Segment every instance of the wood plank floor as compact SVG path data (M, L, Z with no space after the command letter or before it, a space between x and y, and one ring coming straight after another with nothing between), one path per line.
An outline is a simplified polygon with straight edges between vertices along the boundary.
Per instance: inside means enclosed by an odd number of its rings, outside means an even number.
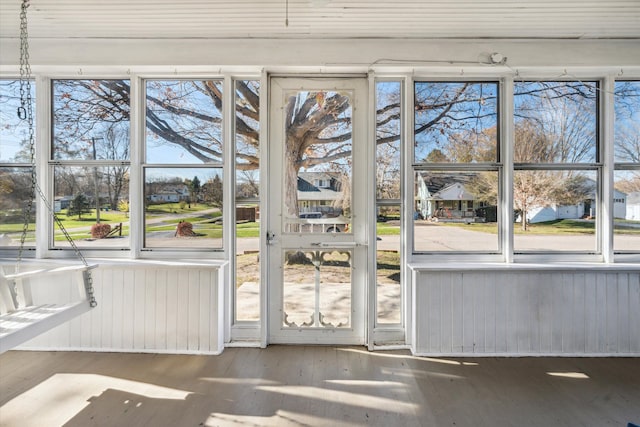
M368 352L361 347L271 346L265 349L229 348L220 356L192 356L71 352L37 352L11 351L0 356L0 426L291 426L511 426L626 426L630 421L640 425L640 359L610 358L420 358L403 351Z

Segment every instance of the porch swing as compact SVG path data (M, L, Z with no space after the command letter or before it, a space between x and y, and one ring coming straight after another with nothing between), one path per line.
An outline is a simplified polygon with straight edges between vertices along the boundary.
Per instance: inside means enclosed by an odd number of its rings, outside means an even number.
M29 0L23 0L20 15L20 91L21 103L17 112L19 120L27 120L31 161L31 195L28 199L24 211L24 219L18 254L12 273L5 273L5 265L0 267L0 354L5 352L86 312L97 305L94 295L91 271L98 265L89 265L58 217L38 183L35 171L35 152L33 112L31 91L26 10L29 6ZM51 268L33 267L28 271L21 271L29 220L36 194L41 198L56 223L82 264L71 266L58 266ZM61 288L64 284L68 285L66 291ZM38 301L44 297L48 301ZM44 291L34 293L35 289ZM47 295L42 297L33 293Z

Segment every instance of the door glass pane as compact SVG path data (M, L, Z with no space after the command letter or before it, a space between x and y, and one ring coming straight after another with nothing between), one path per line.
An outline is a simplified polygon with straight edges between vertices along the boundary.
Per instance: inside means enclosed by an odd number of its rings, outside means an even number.
M285 263L283 269L283 307L282 326L293 328L346 328L351 326L351 271L352 251L325 250L285 251Z
M348 232L351 214L352 122L352 93L347 91L289 91L285 97L285 126L284 183L285 187L283 205L284 231L290 233Z

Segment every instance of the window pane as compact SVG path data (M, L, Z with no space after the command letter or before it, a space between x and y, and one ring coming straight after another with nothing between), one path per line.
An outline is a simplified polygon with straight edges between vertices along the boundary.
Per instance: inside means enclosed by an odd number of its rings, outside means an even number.
M519 251L553 251L588 252L593 253L596 249L596 225L595 221L598 197L596 175L596 171L518 170L514 172L513 196L516 225L514 227L514 250Z
M28 120L24 119L18 117L18 108L22 106L20 92L20 82L16 80L0 80L0 163L31 163L29 147L29 131ZM35 85L31 81L31 104L34 122L34 138L35 136Z
M236 120L235 130L236 152L236 281L235 308L235 321L251 321L255 322L260 320L260 250L259 171L259 81L236 81Z
M400 163L401 119L401 82L389 81L389 82L376 82L376 108L377 114L376 137L376 198L381 199L400 199Z
M400 257L401 250L400 233L401 205L399 203L401 196L400 188L401 182L400 170L401 132L401 104L402 98L401 81L383 81L376 83L376 194L377 201L376 282L376 325L400 325L402 298L401 290Z
M614 174L614 189L613 201L614 223L614 252L640 252L640 81L618 81L615 86L615 152L616 170ZM619 164L624 162L624 166Z
M17 167L13 168L3 167L0 170L0 248L10 246L19 246L25 221L24 215L30 198L33 202L32 208L28 216L28 230L25 242L25 246L33 247L35 244L35 198L31 191L31 167Z
M172 164L222 163L222 80L152 80L146 82L146 162L151 163Z
M222 168L145 168L145 248L153 248L218 249L222 248L222 207L223 195Z
M480 83L462 82L458 83L430 82L416 82L415 87L415 142L414 161L431 163L448 162L458 163L497 162L498 116L498 83Z
M130 96L130 84L128 80L54 80L52 84L53 120L53 159L68 160L128 160L130 156L129 136Z
M615 172L613 204L614 220L614 251L619 252L634 252L636 253L640 251L640 169L636 170L620 171Z
M235 321L258 321L260 317L260 227L258 206L254 203L236 203L236 294Z
M401 324L401 306L402 302L400 256L401 250L400 227L400 204L394 205L378 205L376 255L377 263L376 277L377 307L377 324Z
M640 81L627 81L623 82L616 82L615 89L615 160L617 162L636 163L640 164Z
M443 171L422 171L415 174L414 250L418 252L495 252L499 250L497 205L498 195L498 171L488 171L449 172Z
M514 159L515 163L585 163L597 161L597 82L515 82L514 87L515 140Z
M54 198L52 207L65 228L78 246L87 246L105 248L121 248L130 246L128 240L129 232L129 166L71 167L54 166ZM53 247L66 247L70 246L62 232L56 224Z

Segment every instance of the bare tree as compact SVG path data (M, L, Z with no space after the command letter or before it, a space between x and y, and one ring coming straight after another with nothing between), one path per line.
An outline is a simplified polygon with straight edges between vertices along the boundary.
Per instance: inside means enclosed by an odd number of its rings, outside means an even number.
M103 174L103 179L106 186L109 199L109 205L112 210L117 210L124 191L128 199L129 166L123 165L105 166ZM105 133L103 137L105 143L100 145L100 151L98 155L102 158L112 160L117 160L123 158L129 158L130 147L128 135L115 128L110 128Z

